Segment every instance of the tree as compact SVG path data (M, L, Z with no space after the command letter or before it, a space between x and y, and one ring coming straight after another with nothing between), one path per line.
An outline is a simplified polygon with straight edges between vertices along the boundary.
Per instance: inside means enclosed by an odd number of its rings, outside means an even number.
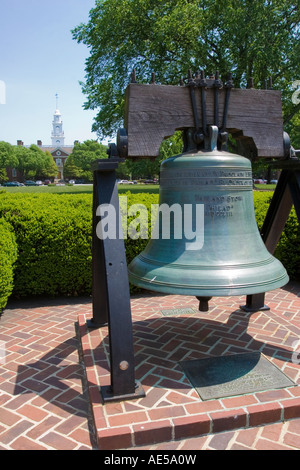
M7 142L1 141L0 144L0 181L6 181L7 179L6 168L9 167L14 167L17 165L18 161L15 155L14 154L13 146Z
M116 171L117 176L120 178L131 179L152 178L159 175L159 160L158 158L151 162L149 159L142 159L137 161L135 160L131 160L127 159L124 163L121 163Z
M300 113L298 112L297 116L295 116L291 122L291 129L290 133L291 141L295 149L299 149L300 151Z
M38 159L39 164L37 168L36 175L36 179L54 178L57 176L58 172L57 167L53 158L50 152L48 151L43 152L42 150L38 149L41 153L39 160Z
M107 147L104 145L92 140L89 140L82 143L78 142L75 143L72 153L68 158L66 164L65 170L67 170L68 178L69 176L68 171L70 171L70 166L72 171L78 174L78 176L72 175L75 177L80 177L88 181L92 181L93 177L91 167L92 162L98 159L107 158Z
M287 107L288 109L288 114L285 119L286 125L286 130L290 137L292 145L296 149L300 149L300 98L297 97L296 101L292 100L292 106L290 102ZM300 89L296 91L300 94ZM300 79L299 84L300 86Z
M50 178L55 178L58 172L57 167L51 154L49 151L43 151L36 145L32 144L29 149L31 151L35 161L32 171L33 176L37 179Z
M65 163L64 168L64 177L68 179L78 179L82 178L83 174L83 172L79 167L74 164L74 158L72 154L70 155L69 155Z
M162 161L170 157L181 153L183 148L182 133L178 130L173 136L163 141L160 148L159 156L153 160L145 159L135 160L126 159L125 163L121 163L116 171L118 177L127 179L128 178L133 179L146 178L150 178L159 177L160 167Z
M111 136L122 123L124 107L124 91L129 81L131 71L135 68L139 82L149 82L152 70L156 72L157 83L168 84L178 84L180 78L187 75L188 70L204 69L208 74L218 70L223 81L232 70L235 87L244 87L252 76L256 87L263 87L265 79L272 75L274 88L282 90L284 115L288 117L291 107L291 83L300 77L300 29L299 24L300 14L299 1L276 0L176 0L96 0L95 6L90 12L87 24L81 24L73 30L73 38L89 47L90 54L86 61L86 74L82 89L87 98L85 109L99 109L93 125L93 131L97 131L100 137Z
M14 146L14 153L17 159L17 163L15 167L19 170L22 175L22 180L30 179L35 177L38 165L38 160L39 156L36 151L31 148L29 148L22 146Z

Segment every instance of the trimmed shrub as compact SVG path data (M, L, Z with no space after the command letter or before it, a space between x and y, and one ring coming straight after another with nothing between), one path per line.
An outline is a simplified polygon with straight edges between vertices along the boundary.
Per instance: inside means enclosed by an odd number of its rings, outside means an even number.
M7 303L9 297L13 289L13 270L14 264L17 258L17 246L15 238L12 227L4 219L0 219L0 313L5 307Z
M45 295L49 296L64 295L68 296L91 295L92 287L92 196L88 194L6 194L0 198L0 216L6 219L13 227L19 249L19 255L15 268L15 278L13 296L19 297ZM124 240L128 264L145 247L148 241L147 239L139 239L133 240L129 237ZM150 194L133 194L127 193L127 208L135 204L144 204L150 212L151 204L158 203L158 196ZM128 217L128 224L139 215ZM150 220L149 222L149 237L150 235Z
M0 217L13 227L19 254L15 264L15 268L13 296L19 297L43 295L48 296L66 295L70 296L83 295L91 295L92 289L92 194L36 194L7 193L0 196ZM148 242L151 230L150 224L151 204L158 204L158 195L146 193L131 194L127 191L127 209L125 200L121 198L121 210L127 223L128 229L133 228L139 231L138 224L140 214L142 226L145 215L137 211L127 216L127 210L135 204L135 210L140 203L145 206L149 215L148 221L144 224L148 229L148 238L142 238L132 239L129 235L124 241L128 263L144 249ZM300 270L299 226L296 215L293 208L275 254L283 262L292 280L298 278ZM262 226L273 192L254 192L254 202L258 227ZM5 253L15 253L9 246L13 243L12 232L6 230L3 243L8 243ZM7 274L1 272L1 286L9 279Z
M13 226L19 251L19 255L15 268L15 278L13 295L17 297L43 295L85 295L91 293L91 244L92 240L91 211L91 195L21 194L3 195L0 202L0 214Z

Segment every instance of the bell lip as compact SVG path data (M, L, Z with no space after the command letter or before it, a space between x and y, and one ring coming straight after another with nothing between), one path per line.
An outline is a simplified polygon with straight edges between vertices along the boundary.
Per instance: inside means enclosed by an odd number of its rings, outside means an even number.
M159 272L160 268L156 269L149 269L149 259L145 261L140 253L128 266L128 274L129 282L138 287L149 290L171 294L210 296L227 296L234 295L253 294L270 291L285 286L289 281L289 277L285 268L278 259L272 256L264 260L266 262L249 263L243 266L237 264L226 269L221 266L214 265L206 269L198 265L194 266L192 270L190 265L186 271L190 270L193 274L185 281L177 275L179 268L181 272L185 272L184 265L173 270L173 265L169 264L163 278ZM164 262L159 262L159 266L166 266ZM203 281L203 273L205 273L206 285ZM240 271L237 278L235 271ZM197 276L197 270L200 274Z
M194 286L190 287L188 286L162 283L141 279L129 272L129 282L135 286L150 291L174 295L202 296L221 297L258 294L274 290L285 286L289 281L289 277L286 272L281 276L271 281L260 282L250 286L245 284L225 285L201 287L202 286Z
M238 263L230 265L231 264L224 264L214 265L213 270L217 271L220 270L227 270L249 268L253 268L258 267L265 266L274 262L274 258L271 254L269 257L256 262ZM182 270L185 268L196 271L199 270L211 270L213 266L209 265L186 265L178 263L179 264L171 262L173 263L168 265L168 269L178 269ZM151 265L159 267L165 266L168 262L158 261L160 260L155 260L146 256L143 256L143 252L136 257L140 261L148 265ZM130 264L129 269L130 271Z

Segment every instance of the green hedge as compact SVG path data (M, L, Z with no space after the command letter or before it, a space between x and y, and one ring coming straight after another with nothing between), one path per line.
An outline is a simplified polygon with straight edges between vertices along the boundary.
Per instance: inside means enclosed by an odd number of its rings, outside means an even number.
M45 295L49 296L64 295L74 296L79 295L90 295L92 288L92 196L88 194L11 194L7 193L0 196L0 217L4 218L13 227L19 251L18 259L16 263L13 296L18 297ZM132 240L128 238L125 242L126 253L128 263L147 245L147 240ZM128 207L134 204L143 203L150 211L151 203L158 203L158 196L149 194L132 195L127 193Z
M43 295L48 296L67 295L71 296L82 295L90 295L92 287L92 196L88 194L7 194L1 194L0 203L0 219L5 219L13 228L19 253L15 266L15 270L13 296L19 297ZM292 279L299 277L300 268L299 227L294 209L293 209L275 254L284 264ZM260 227L264 219L272 194L268 192L254 192L254 201L258 226ZM145 193L134 194L126 193L128 207L134 204L144 204L150 213L151 204L158 204L158 195ZM125 241L126 254L128 263L139 253L143 250L147 243L148 239L140 239L134 240L129 237ZM10 247L13 242L12 233L6 230L3 244L8 243L9 247L3 253L8 251L15 252ZM8 279L7 275L1 273L1 281ZM128 217L129 224L136 216Z
M14 264L17 258L17 246L15 238L12 227L4 220L0 218L0 314L2 310L3 310L7 303L8 299L12 292L13 288L13 272Z
M85 295L91 293L91 195L18 194L2 195L0 202L0 216L6 219L14 228L19 253L15 268L15 277L13 295L17 297L43 295Z
M285 267L289 275L291 280L300 280L300 229L295 209L293 207L290 214L274 254L282 263ZM269 204L272 198L273 192L260 192L258 191L253 193L254 197L254 203L256 218L259 229L262 227Z

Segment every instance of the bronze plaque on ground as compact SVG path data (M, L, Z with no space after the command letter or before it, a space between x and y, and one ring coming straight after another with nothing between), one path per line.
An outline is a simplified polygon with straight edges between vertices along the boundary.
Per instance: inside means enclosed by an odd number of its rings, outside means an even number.
M191 314L195 313L195 310L192 308L186 307L188 308L177 308L171 309L161 310L162 315L165 316L180 315Z
M202 400L215 399L246 394L261 391L288 387L296 384L285 375L282 371L259 352L250 352L248 353L236 354L218 357L205 358L198 360L182 361L181 365L186 375Z

